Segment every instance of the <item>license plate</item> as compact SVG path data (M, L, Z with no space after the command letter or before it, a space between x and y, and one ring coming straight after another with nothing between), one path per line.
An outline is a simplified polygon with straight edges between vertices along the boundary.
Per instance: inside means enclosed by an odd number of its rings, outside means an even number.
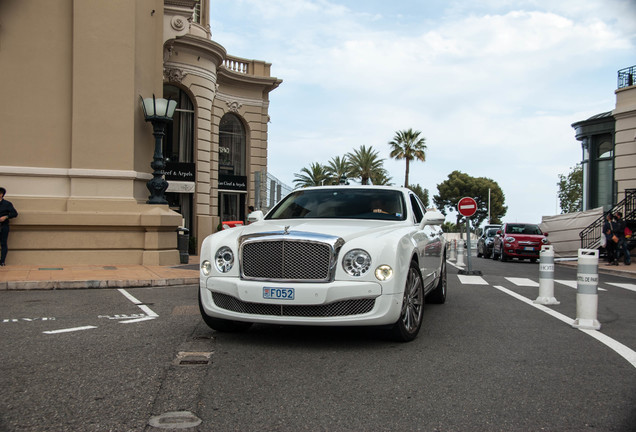
M292 300L294 300L295 290L294 288L287 288L267 287L263 287L263 298L266 299Z
M536 249L533 247L524 247L524 250L529 251L533 251Z

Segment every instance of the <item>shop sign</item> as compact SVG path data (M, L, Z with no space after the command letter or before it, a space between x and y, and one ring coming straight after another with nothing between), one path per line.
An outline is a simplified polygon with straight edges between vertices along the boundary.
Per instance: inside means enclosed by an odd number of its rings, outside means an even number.
M219 178L219 189L227 190L247 191L247 176L220 175Z
M195 181L195 163L167 162L166 166L164 171L166 180L184 181L193 182Z

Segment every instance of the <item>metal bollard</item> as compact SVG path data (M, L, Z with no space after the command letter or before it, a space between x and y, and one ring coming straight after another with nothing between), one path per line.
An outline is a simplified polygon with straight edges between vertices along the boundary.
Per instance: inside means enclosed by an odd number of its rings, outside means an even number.
M574 328L599 330L602 327L597 319L598 301L598 265L599 251L595 249L578 249L578 256L577 279L577 317L572 325Z
M457 254L456 265L459 266L464 266L464 248L463 241L461 238L458 243L459 243L457 249Z
M561 303L554 298L554 251L552 245L543 245L540 252L539 273L539 295L534 303L546 305L557 305Z
M452 261L456 261L457 257L456 256L456 241L451 241L450 246L450 255L449 259Z

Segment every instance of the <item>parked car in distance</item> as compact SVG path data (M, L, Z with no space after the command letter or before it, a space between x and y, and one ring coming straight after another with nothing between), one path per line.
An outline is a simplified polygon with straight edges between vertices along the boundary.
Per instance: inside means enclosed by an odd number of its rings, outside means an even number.
M497 227L485 228L477 243L477 256L491 258L493 249L494 239L497 233L501 226Z
M424 302L444 304L446 297L446 244L441 228L445 216L438 211L426 211L418 197L410 189L382 186L350 186L345 185L304 188L291 192L262 218L247 225L217 232L203 240L200 255L200 275L199 306L205 324L218 331L246 331L253 323L330 326L387 326L395 340L410 341L416 337L422 324ZM427 254L439 250L439 256Z
M518 223L505 223L494 238L493 251L492 258L506 261L513 258L524 259L528 259L533 262L538 259L542 245L549 244L548 233L543 233L537 224Z

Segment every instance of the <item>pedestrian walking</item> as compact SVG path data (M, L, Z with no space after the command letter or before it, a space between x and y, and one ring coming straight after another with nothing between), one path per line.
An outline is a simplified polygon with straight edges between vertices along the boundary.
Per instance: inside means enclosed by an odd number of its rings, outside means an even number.
M8 251L8 238L10 229L9 226L9 220L18 216L18 213L12 203L4 199L6 193L6 189L0 186L0 246L1 250L0 255L0 266L5 266L5 262Z
M606 250L608 263L605 265L619 265L616 257L617 247L617 243L618 239L614 232L616 226L616 222L612 213L608 212L606 215L606 220L603 227L603 232L606 238Z
M617 224L616 234L619 240L617 246L617 259L623 257L623 261L625 265L631 265L631 257L630 252L625 234L626 223L621 212L616 212L616 226Z

